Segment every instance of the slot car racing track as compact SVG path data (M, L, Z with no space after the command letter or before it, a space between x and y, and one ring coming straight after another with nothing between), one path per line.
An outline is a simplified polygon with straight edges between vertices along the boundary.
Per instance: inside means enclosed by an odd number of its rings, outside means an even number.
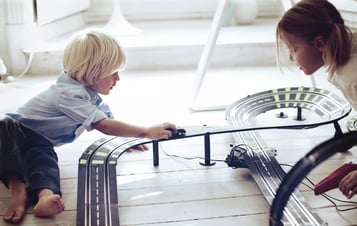
M187 134L174 137L171 139L182 139L197 136L204 136L205 160L201 165L211 165L210 158L210 136L216 134L231 133L236 144L243 144L247 148L244 153L244 159L254 179L268 203L272 204L278 188L286 174L280 166L274 155L274 149L267 146L259 135L257 130L276 129L294 129L309 128L332 123L336 130L337 135L342 133L338 121L349 114L351 109L348 103L331 92L322 89L306 87L293 87L265 91L248 96L232 104L226 111L226 116L229 126L212 127L196 126L184 128ZM140 144L153 143L153 166L159 165L159 158L158 143L163 141L168 142L172 140L152 140L131 138L109 137L104 137L88 147L79 159L78 172L77 226L116 226L120 225L117 191L116 167L118 158L129 149ZM291 194L290 199L284 210L282 221L284 225L325 225L322 219L314 213L297 190ZM256 126L255 118L259 115L270 110L296 107L298 115L302 109L308 110L315 115L314 122L301 120L289 125L278 125Z

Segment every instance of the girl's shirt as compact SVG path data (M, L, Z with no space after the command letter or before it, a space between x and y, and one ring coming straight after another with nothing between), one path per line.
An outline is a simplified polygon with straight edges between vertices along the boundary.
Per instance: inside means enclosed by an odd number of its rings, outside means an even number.
M342 67L337 70L335 74L329 76L328 80L342 92L353 108L355 110L357 110L357 33L353 33L351 53L349 61Z
M92 124L103 119L113 117L108 105L102 103L102 99L96 92L70 77L63 71L60 75L55 84L32 98L14 113L7 113L7 114L48 139L55 147L65 143L70 143L82 133L85 129L88 131L92 130Z

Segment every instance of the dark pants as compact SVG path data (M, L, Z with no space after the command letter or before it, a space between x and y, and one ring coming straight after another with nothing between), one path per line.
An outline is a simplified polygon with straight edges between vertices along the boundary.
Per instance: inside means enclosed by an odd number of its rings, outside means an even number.
M60 179L58 163L58 159L52 144L47 139L16 121L10 117L7 116L0 118L0 179L8 188L8 176L11 175L15 176L26 184L29 197L32 202L37 203L37 192L42 189L50 189L56 194L62 195L60 189Z

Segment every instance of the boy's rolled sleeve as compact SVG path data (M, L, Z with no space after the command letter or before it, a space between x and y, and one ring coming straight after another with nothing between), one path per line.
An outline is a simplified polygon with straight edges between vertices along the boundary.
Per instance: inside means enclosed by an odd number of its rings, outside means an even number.
M92 130L92 124L101 120L108 118L107 114L101 110L94 104L93 104L88 100L84 98L75 98L62 96L58 104L60 109L63 113L64 114L71 118L75 123L82 124L83 127L88 131Z

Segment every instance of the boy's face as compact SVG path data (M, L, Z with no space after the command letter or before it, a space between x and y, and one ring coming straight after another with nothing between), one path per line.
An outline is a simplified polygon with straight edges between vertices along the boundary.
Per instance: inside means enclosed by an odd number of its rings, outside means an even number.
M94 84L90 86L93 90L100 94L106 95L110 93L111 89L116 85L116 82L120 80L120 78L118 72L116 72L111 75L103 78L99 80Z

